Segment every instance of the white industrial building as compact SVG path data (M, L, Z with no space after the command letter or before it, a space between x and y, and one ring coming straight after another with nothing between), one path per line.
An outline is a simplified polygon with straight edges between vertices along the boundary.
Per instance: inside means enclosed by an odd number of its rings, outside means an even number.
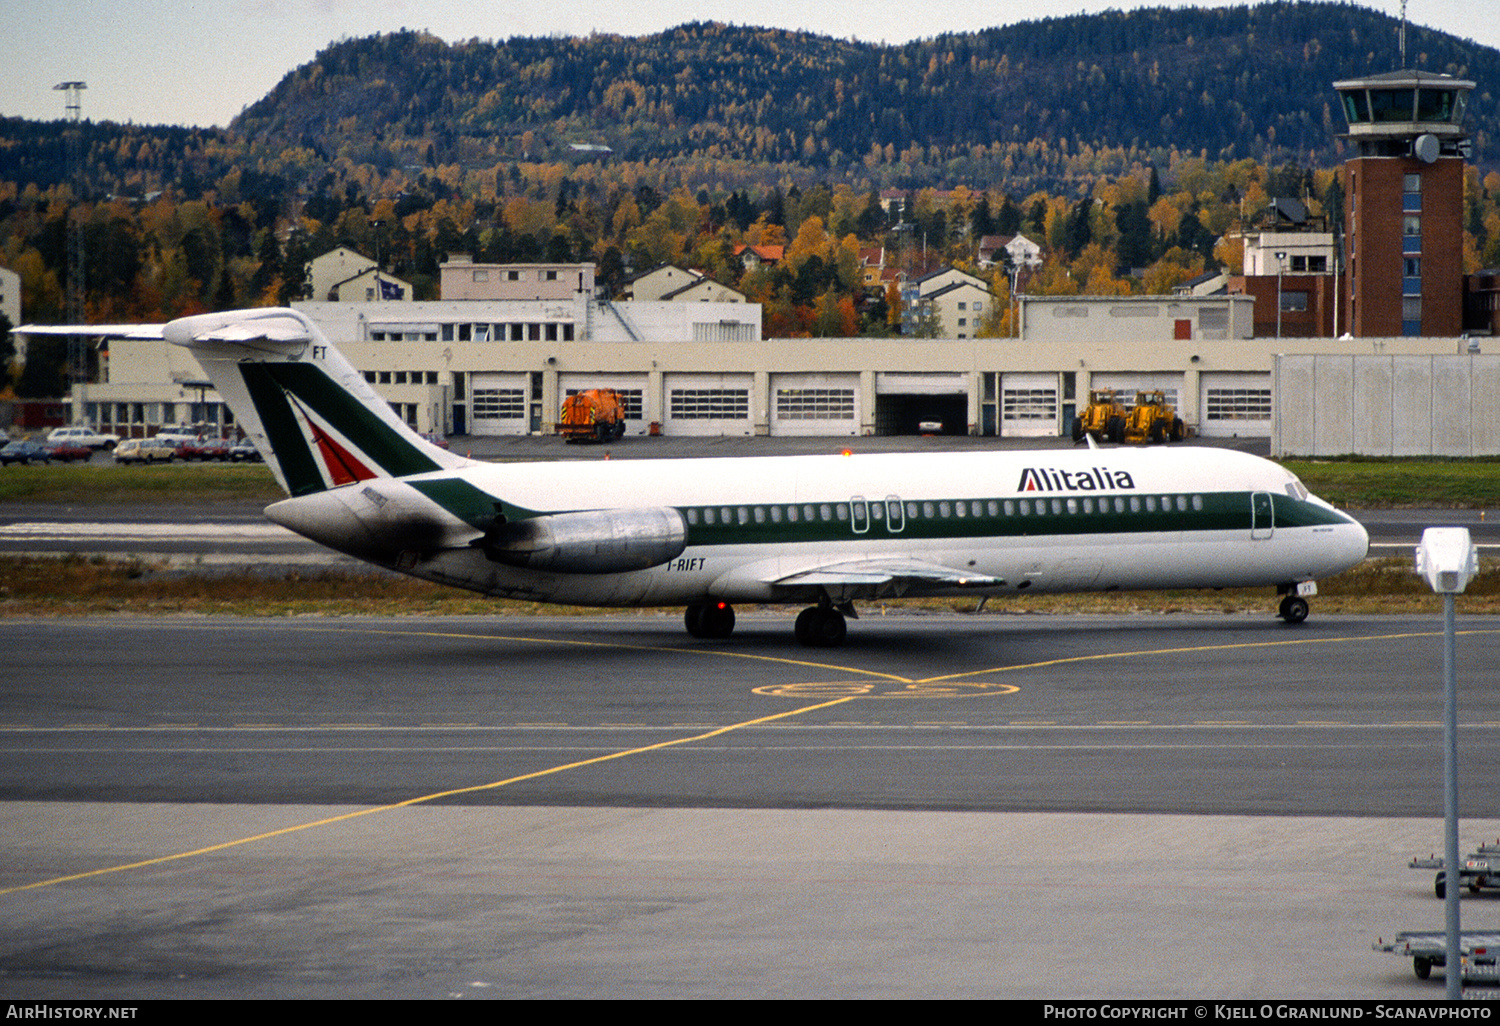
M1015 339L830 338L760 340L759 307L753 304L603 303L579 300L471 300L418 303L299 304L408 422L420 430L485 436L550 432L562 399L571 391L607 385L625 394L632 432L677 435L856 435L913 433L919 421L940 420L948 433L1039 437L1063 434L1091 388L1162 389L1202 436L1271 437L1277 408L1273 378L1278 354L1341 358L1449 356L1466 353L1466 343L1455 339L1256 339L1243 336L1249 296L1025 300L1028 336ZM89 385L90 419L120 433L145 434L164 422L226 423L227 414L187 351L160 342L115 340L109 344L105 381ZM1055 318L1053 307L1088 311Z

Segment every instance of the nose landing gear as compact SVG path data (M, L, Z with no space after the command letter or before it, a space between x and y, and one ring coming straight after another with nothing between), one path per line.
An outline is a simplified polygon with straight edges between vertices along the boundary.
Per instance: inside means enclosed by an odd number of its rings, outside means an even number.
M1294 594L1287 594L1282 597L1277 614L1288 626L1300 624L1308 617L1310 609L1306 599Z

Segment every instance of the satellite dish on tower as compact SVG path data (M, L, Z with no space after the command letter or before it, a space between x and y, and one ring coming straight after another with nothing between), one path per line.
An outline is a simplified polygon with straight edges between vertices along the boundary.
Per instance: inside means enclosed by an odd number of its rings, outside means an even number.
M1441 144L1437 137L1429 133L1423 133L1414 140L1412 146L1413 155L1424 163L1431 164L1437 160L1441 151Z

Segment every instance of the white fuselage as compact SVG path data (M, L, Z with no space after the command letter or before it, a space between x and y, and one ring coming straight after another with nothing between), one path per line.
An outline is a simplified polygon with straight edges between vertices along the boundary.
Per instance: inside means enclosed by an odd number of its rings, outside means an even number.
M478 463L421 477L365 482L279 503L267 515L317 541L423 578L497 595L583 605L674 605L718 599L734 602L794 601L824 594L835 602L897 594L1007 593L1296 584L1343 571L1365 557L1368 541L1364 527L1303 490L1293 475L1267 460L1228 450L1190 448L1122 449L495 464ZM642 569L602 573L536 570L493 562L473 543L483 535L472 519L432 501L424 486L454 477L506 508L543 516L572 512L670 508L681 512L687 527L686 546L670 559ZM971 573L980 583L904 580L883 585L864 583L852 564L886 566L914 562ZM397 535L416 521L422 523L422 543L374 553L371 539ZM847 580L797 579L834 565Z

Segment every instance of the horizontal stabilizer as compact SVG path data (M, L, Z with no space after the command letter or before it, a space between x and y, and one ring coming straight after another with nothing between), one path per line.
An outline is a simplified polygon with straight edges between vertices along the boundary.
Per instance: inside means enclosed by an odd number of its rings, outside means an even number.
M165 324L150 324L68 325L26 325L13 329L15 334L30 336L73 336L97 338L147 339L164 339Z

